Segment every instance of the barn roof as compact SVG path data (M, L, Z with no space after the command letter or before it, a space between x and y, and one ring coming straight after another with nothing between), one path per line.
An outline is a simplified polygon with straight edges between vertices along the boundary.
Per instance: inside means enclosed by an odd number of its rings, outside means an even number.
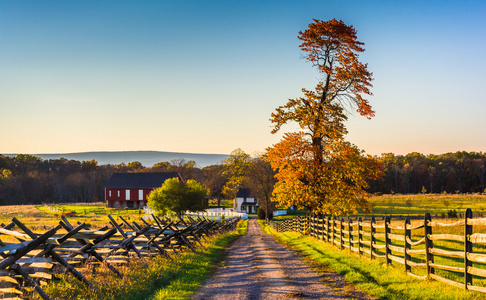
M172 178L178 177L179 174L176 172L155 172L153 173L114 173L108 180L105 185L105 188L140 188L151 189L161 187L165 180Z

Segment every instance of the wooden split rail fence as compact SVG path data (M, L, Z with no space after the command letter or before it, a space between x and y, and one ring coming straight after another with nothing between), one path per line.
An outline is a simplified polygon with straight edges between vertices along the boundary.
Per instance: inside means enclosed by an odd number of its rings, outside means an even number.
M347 250L371 259L383 259L387 266L393 263L402 265L405 272L409 275L422 280L433 279L468 290L486 293L486 218L474 218L471 209L467 209L463 219L450 222L433 220L428 212L419 220L412 217L407 217L403 220L394 220L390 217L386 217L381 221L377 221L375 217L365 221L362 217L355 219L331 216L321 216L299 217L286 220L281 223L270 222L271 227L278 232L293 231L309 235L336 246L342 250Z
M224 222L215 222L200 218L183 220L177 222L153 216L153 225L142 219L138 222L129 222L121 217L119 222L109 215L110 225L97 230L89 230L87 224L78 222L75 227L63 216L57 226L42 234L35 233L14 217L9 225L1 224L0 229L0 235L8 236L10 240L14 239L19 242L10 243L0 241L0 298L5 299L18 299L35 291L44 299L50 299L41 286L57 279L56 274L68 273L92 289L99 289L84 276L83 272L89 269L93 270L98 266L103 265L119 277L124 277L118 269L120 265L125 265L136 259L143 259L147 257L162 256L172 260L172 256L185 249L196 252L197 245L202 245L201 241L213 235L235 229L238 219L229 219Z

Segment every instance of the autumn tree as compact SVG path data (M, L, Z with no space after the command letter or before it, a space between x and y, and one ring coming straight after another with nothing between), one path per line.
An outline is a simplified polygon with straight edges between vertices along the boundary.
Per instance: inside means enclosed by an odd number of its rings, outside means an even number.
M203 174L203 178L202 182L208 187L209 191L209 197L213 199L216 198L217 200L217 205L219 208L223 195L223 188L226 183L226 179L222 175L222 171L223 165L210 165L202 169Z
M148 195L148 205L160 214L164 215L170 213L174 213L180 218L182 218L182 214L186 211L200 211L204 210L203 200L207 194L207 188L195 180L190 179L184 182L180 181L176 178L172 178L166 180L161 187L154 190Z
M130 171L135 172L144 168L144 167L141 162L137 161L134 161L129 163L128 162L127 167Z
M296 122L302 131L284 134L283 140L269 150L268 158L274 170L278 171L274 194L280 203L288 206L295 205L309 209L313 213L324 213L343 214L355 212L358 207L366 211L370 208L366 200L368 194L364 191L368 186L367 179L377 177L380 173L379 165L369 156L363 155L362 151L344 139L347 132L345 125L349 108L355 109L360 115L370 118L375 114L365 96L371 94L372 73L367 70L367 65L359 61L359 54L364 51L363 43L358 41L355 28L335 19L327 21L314 20L305 31L299 33L298 37L302 42L300 48L305 54L305 58L315 66L323 77L314 91L303 89L303 97L291 99L285 105L278 107L271 117L271 122L275 125L271 133L277 133L285 123Z
M203 180L202 179L202 174L201 170L197 167L195 160L175 159L171 161L171 167L168 169L173 172L177 172L181 175L184 180L189 179L193 179L199 181Z
M266 222L268 222L270 213L274 210L275 206L272 195L275 184L276 183L275 172L272 168L271 164L268 162L266 153L258 155L256 158L252 159L248 168L247 173L248 185L257 197L260 206L265 212L265 216Z
M152 170L158 172L168 172L171 167L171 163L166 161L164 162L159 162L155 164L152 166Z
M223 160L223 164L222 174L227 180L227 181L223 188L223 193L229 198L234 198L238 190L246 184L246 174L251 162L251 156L243 151L243 150L239 148L233 151L232 151L229 157Z

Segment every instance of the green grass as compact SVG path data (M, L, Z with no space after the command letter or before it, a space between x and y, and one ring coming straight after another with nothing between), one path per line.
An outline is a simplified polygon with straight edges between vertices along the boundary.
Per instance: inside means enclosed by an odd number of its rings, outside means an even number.
M71 212L73 216L84 217L93 217L106 215L110 214L115 215L139 215L144 214L143 209L120 209L108 208L104 205L49 205L52 209L51 211L44 206L36 206L36 208L42 211L50 213L54 215L58 215L62 212Z
M473 292L469 292L435 281L421 281L409 276L405 274L401 265L398 267L388 267L381 261L376 260L372 261L360 257L347 251L340 251L335 247L311 237L292 232L277 233L261 221L261 223L266 233L274 234L280 242L304 254L307 258L309 263L319 272L325 273L332 270L342 275L350 282L360 289L369 294L384 299L484 299L485 295Z
M210 200L209 201L209 208L215 208L219 207L228 208L233 208L234 202L234 200L230 199L220 200L220 206L217 205L217 200L213 199L212 199Z
M456 222L464 217L465 208L472 208L475 217L483 217L486 213L486 195L481 195L477 194L473 195L446 195L420 194L418 195L388 195L371 197L369 200L373 208L373 215L424 215L425 212L430 212L435 221L437 216L447 216L448 210L456 210L458 215L462 218L456 219L438 219L439 222L445 223ZM464 246L462 242L446 241L434 241L434 247L450 251L464 251ZM464 226L459 225L451 227L433 227L433 234L451 234L464 236ZM435 255L435 262L444 265L460 267L464 267L464 260L461 258L452 258ZM435 269L436 274L460 283L464 282L464 274L445 270ZM412 240L417 241L424 237L424 229L412 230ZM473 244L473 252L486 254L486 244ZM473 279L473 285L486 287L486 279L474 276ZM417 255L412 255L412 261L421 263L425 262L425 255ZM486 233L486 226L473 226L473 233ZM424 269L419 269L413 268L412 273L423 276L426 275ZM486 269L486 264L478 263L473 263L474 267ZM293 216L276 217L276 222L281 222L287 218L292 218ZM393 246L403 247L403 242L399 241L392 241ZM390 233L394 234L403 235L403 230L396 230L392 229ZM403 253L391 251L393 255L403 258ZM396 269L402 271L403 266L393 262ZM393 224L403 226L403 221L392 221ZM413 250L424 249L424 245L412 247ZM376 249L377 254L384 255L384 249ZM384 245L384 240L377 238L377 244ZM383 224L382 218L377 218L377 224ZM423 216L421 220L412 221L412 223L418 223L423 222ZM383 233L383 229L377 229L377 233ZM348 236L346 234L344 238L347 243ZM369 240L367 236L363 236L364 240ZM327 247L337 249L326 244ZM381 263L384 263L384 259L380 259ZM370 231L367 227L366 231Z
M237 230L217 237L204 243L204 247L199 247L197 253L187 251L175 257L173 262L163 258L147 259L147 262L139 261L133 263L124 271L125 275L122 280L109 273L87 275L88 279L101 289L99 293L87 288L71 276L65 276L60 282L46 286L45 291L54 299L114 299L118 300L129 299L186 299L197 291L200 285L211 275L224 253L229 243L247 232L247 221L241 221Z

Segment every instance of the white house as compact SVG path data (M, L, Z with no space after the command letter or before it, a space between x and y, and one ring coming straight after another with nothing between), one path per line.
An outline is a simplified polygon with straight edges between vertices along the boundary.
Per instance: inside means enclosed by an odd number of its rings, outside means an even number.
M257 212L258 203L256 198L255 197L251 195L251 193L250 189L245 188L241 188L237 193L234 202L234 210L238 212L240 212L252 214Z

